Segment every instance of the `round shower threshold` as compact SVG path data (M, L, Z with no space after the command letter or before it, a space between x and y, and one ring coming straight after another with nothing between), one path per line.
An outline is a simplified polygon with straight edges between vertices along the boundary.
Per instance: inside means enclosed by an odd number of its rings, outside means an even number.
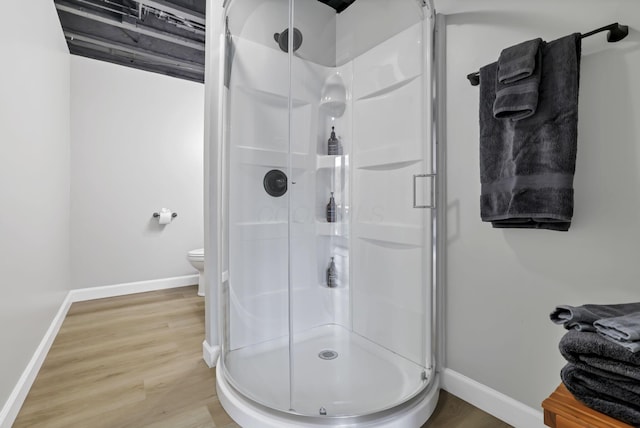
M233 420L244 428L315 428L328 427L389 428L413 428L423 425L434 411L438 400L439 390L439 376L437 375L425 390L405 403L377 414L357 417L307 417L296 415L292 415L265 407L247 398L228 383L218 363L216 370L216 385L218 398L226 412L230 415Z

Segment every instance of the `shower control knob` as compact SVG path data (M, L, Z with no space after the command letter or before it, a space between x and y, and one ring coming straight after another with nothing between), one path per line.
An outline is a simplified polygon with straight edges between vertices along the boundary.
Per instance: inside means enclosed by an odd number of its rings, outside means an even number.
M265 174L263 181L263 185L265 190L270 196L277 197L283 196L287 191L287 178L286 174L282 171L278 170L271 170Z

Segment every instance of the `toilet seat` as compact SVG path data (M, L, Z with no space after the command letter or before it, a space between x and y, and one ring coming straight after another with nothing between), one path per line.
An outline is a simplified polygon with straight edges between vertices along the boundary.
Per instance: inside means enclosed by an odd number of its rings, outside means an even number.
M188 252L188 256L190 259L197 260L204 260L204 248L200 248L202 249L197 249L189 251Z

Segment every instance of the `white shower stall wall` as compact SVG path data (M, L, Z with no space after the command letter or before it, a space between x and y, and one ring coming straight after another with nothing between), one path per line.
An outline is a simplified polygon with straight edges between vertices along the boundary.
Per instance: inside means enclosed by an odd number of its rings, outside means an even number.
M422 44L422 24L415 25L370 50L353 61L353 188L353 295L353 331L421 365L426 359L426 311L425 304L429 274L423 251L428 237L430 224L421 209L412 209L412 177L430 170L430 152L425 147L423 107Z
M319 407L332 416L359 416L389 409L421 393L428 380L431 365L431 229L430 210L413 209L413 176L431 172L424 43L428 25L415 1L406 0L394 5L401 12L393 15L384 1L359 1L340 14L319 2L295 2L292 25L303 33L302 47L291 56L279 49L273 35L288 28L288 1L232 2L228 10L227 65L224 123L226 210L228 257L223 268L229 275L222 288L223 330L223 366L229 382L250 399L275 409L300 415L318 415ZM274 198L264 190L263 177L274 168L288 175L288 192ZM327 155L327 143L333 126L341 144L341 155ZM418 203L429 203L429 179L417 178ZM332 191L337 205L337 222L327 222L325 209ZM337 288L327 287L326 271L333 256L337 271ZM317 358L324 349L337 352L336 360Z

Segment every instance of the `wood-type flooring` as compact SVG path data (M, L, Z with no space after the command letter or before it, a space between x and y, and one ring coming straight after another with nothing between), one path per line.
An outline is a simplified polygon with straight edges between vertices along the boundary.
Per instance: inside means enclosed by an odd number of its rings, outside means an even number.
M202 343L204 336L204 299L196 295L197 287L192 286L76 303L72 305L14 424L13 428L202 428L209 427L226 428L239 427L227 414L217 400L215 386L215 370L208 368L202 359ZM430 420L422 428L509 428L506 424L446 392L441 391L438 407Z

